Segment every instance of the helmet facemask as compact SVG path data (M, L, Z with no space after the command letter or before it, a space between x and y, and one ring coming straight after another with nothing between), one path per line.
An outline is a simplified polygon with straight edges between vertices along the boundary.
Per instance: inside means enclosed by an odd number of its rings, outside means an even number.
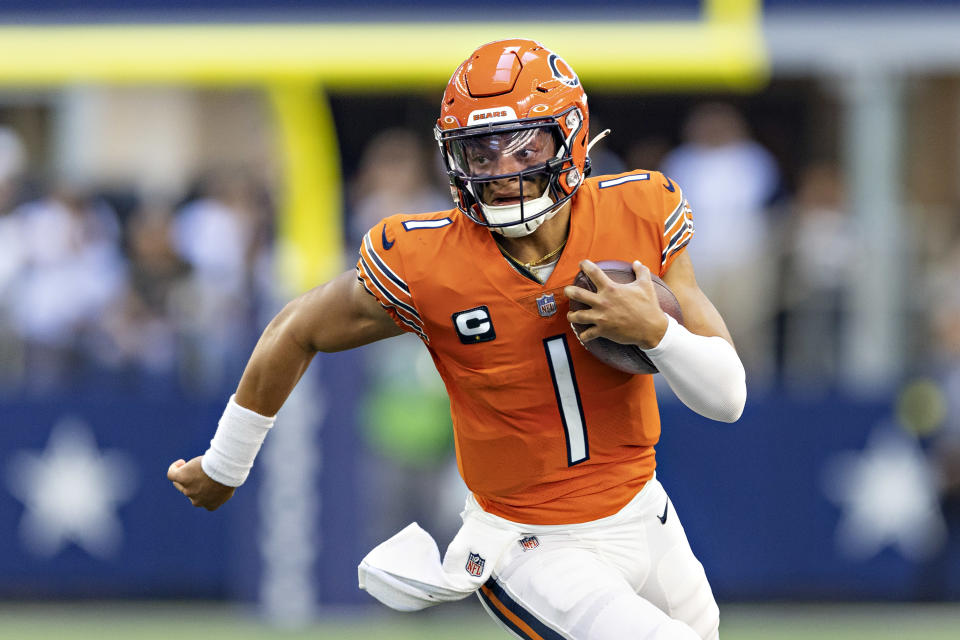
M553 216L575 191L582 177L573 161L570 145L579 131L579 126L565 138L557 118L516 120L479 127L468 127L436 132L444 156L453 194L459 209L474 221L508 237L521 237L531 233Z

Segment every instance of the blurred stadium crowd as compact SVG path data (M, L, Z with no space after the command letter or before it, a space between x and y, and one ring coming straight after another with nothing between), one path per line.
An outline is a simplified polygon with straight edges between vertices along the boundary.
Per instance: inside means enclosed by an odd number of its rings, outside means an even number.
M263 323L263 309L272 307L272 263L276 209L269 181L247 168L218 167L195 177L185 192L161 196L141 193L135 185L102 187L68 178L47 179L47 168L31 171L41 150L26 148L16 129L0 122L0 371L0 388L36 390L75 383L78 377L111 372L173 380L187 389L220 390L225 370L235 375ZM690 248L701 285L728 320L755 389L782 388L797 391L828 391L842 382L846 314L857 261L871 259L860 250L846 197L843 171L833 159L808 161L778 157L755 139L748 121L731 103L707 102L689 109L673 146L667 137L644 137L594 152L594 176L636 168L661 169L682 186L694 207L697 236ZM356 157L346 176L347 265L361 235L382 217L393 213L437 210L451 207L437 155L421 131L398 128L382 130L343 153ZM956 369L960 353L960 257L957 215L918 217L906 241L914 246L907 252L910 295L902 313L910 319L910 355L902 374L942 373Z
M42 391L76 384L85 377L112 373L150 381L177 380L184 389L219 389L226 369L236 372L236 360L247 347L261 288L257 278L271 254L273 211L264 187L241 172L217 172L197 181L195 189L178 200L105 193L61 179L44 184L24 171L26 151L15 131L5 127L0 132L0 382L8 390Z
M235 383L258 334L278 304L273 268L277 212L272 180L250 167L220 165L191 177L187 189L158 197L134 184L105 186L68 177L53 179L42 149L29 147L17 127L0 119L0 394L30 396L96 385L120 391L135 388L219 397ZM618 127L619 142L594 151L594 176L636 168L661 169L682 186L693 207L696 235L690 248L701 286L725 316L747 369L751 395L777 393L821 397L843 392L849 309L858 263L872 258L859 245L842 165L832 154L814 154L762 141L748 115L731 100L689 102L672 133L634 136ZM407 335L369 348L369 387L363 420L376 518L366 532L371 542L388 536L398 525L415 518L443 537L451 533L463 488L455 479L444 391L425 350ZM951 213L917 214L909 240L907 308L899 310L907 320L909 356L897 378L906 391L904 424L928 440L948 518L957 518L960 489L960 230L955 201ZM382 217L396 213L445 209L451 206L437 154L427 133L430 125L413 127L408 116L396 127L358 133L356 126L338 131L344 163L346 269L363 234ZM595 110L594 133L618 116L608 108Z

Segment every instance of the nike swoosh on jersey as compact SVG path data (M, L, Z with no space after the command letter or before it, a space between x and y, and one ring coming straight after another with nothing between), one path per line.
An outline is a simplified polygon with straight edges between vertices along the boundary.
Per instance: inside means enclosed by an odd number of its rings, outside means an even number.
M385 250L390 250L395 243L395 241L389 242L386 235L386 226L384 223L382 230L382 245Z
M657 517L660 521L664 526L668 516L669 504L669 498L665 504L664 512L662 516L658 515Z
M676 191L676 187L675 186L670 179L664 176L668 183L663 185L667 190L671 192L675 192Z

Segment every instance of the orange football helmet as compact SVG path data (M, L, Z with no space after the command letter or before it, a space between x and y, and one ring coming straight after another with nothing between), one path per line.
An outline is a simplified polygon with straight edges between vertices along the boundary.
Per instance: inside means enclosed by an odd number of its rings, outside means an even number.
M588 171L588 112L586 95L576 74L564 60L534 40L510 39L493 42L480 47L455 71L446 88L435 132L444 160L454 200L460 210L476 222L505 235L515 237L529 234L550 217L576 192Z

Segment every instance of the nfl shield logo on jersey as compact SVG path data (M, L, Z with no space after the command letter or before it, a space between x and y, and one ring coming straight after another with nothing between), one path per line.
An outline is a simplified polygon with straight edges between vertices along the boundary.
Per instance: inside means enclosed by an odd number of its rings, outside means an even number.
M557 306L555 301L555 297L553 293L549 293L541 296L536 299L537 306L540 316L545 317L549 317L555 314L557 310Z
M477 577L482 576L485 560L478 554L470 553L465 567L468 574Z
M519 542L525 552L531 550L533 550L539 547L539 539L535 536L523 537Z

